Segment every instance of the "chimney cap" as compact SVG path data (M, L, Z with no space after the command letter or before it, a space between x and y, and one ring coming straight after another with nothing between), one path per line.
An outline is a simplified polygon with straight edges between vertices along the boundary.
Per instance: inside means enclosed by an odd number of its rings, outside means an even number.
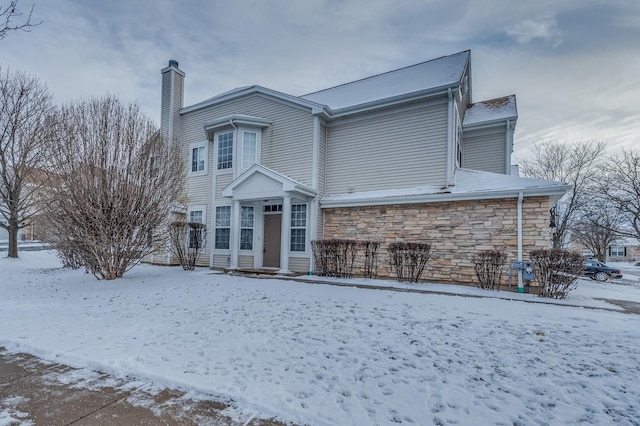
M173 66L177 68L178 68L178 62L175 60L169 60L169 65L170 67Z

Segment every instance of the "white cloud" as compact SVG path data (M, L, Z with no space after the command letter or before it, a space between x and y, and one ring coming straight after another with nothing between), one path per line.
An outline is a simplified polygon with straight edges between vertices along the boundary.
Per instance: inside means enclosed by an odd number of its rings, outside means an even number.
M535 20L525 20L511 26L506 29L507 34L516 38L517 41L522 44L528 43L535 39L541 39L552 42L553 45L557 46L561 41L561 33L558 28L556 20L552 18L534 21Z

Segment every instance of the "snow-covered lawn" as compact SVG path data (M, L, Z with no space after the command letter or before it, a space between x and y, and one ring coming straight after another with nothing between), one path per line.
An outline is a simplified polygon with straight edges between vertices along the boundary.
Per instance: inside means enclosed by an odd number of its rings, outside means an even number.
M0 346L78 367L88 367L121 376L129 375L231 402L238 415L254 414L310 425L421 424L605 424L640 425L640 315L556 304L527 303L521 300L542 301L535 296L440 285L421 285L413 287L500 297L481 298L373 290L272 279L256 279L227 276L205 269L187 273L180 269L140 265L119 281L98 281L80 271L62 270L53 253L23 251L19 260L0 258ZM582 282L565 304L619 309L597 298L604 297L640 302L640 281L626 276L624 281L613 283ZM640 268L629 268L640 276ZM396 285L378 281L378 285Z

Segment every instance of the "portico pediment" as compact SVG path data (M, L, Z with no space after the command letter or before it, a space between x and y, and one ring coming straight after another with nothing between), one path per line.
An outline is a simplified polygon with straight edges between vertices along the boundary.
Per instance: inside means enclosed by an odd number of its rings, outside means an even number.
M280 198L286 195L304 199L312 198L318 195L316 191L301 183L261 165L257 164L253 166L223 189L222 196L234 200L255 200L275 198Z

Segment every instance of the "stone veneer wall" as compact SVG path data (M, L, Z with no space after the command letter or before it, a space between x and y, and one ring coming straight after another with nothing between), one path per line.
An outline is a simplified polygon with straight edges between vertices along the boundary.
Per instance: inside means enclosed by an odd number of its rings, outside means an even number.
M415 204L323 209L324 238L342 238L362 240L376 240L381 242L378 273L379 278L390 276L387 252L388 243L399 241L428 242L432 244L432 255L422 278L432 281L471 284L475 286L477 282L471 258L475 251L487 249L503 249L507 251L509 261L517 259L517 198L503 199ZM549 247L549 197L523 198L523 258L527 259L531 250ZM501 284L508 285L507 267ZM517 279L512 283L517 286Z

